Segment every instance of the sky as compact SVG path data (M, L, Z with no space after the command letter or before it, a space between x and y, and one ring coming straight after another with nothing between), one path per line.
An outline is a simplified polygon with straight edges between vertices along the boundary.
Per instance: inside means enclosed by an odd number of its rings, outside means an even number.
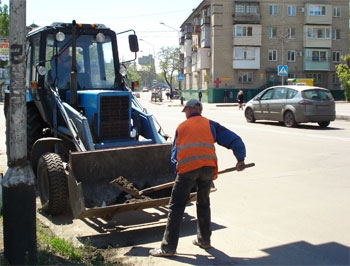
M161 47L173 46L177 47L179 44L177 31L181 25L190 15L193 9L198 7L202 0L130 0L123 1L119 0L59 0L55 1L49 0L26 0L26 26L34 23L41 26L53 24L51 22L71 22L75 19L77 23L97 23L105 25L117 32L120 32L131 29L135 30L139 40L139 45L140 51L137 57L150 54L157 53ZM6 3L9 7L10 0L1 0L2 5ZM167 26L160 24L160 22L164 22Z

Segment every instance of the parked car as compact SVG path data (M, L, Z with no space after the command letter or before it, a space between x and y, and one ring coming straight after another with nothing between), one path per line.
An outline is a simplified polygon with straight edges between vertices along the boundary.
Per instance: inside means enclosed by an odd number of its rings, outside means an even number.
M132 95L137 98L140 98L140 92L139 91L135 91L131 93L133 94Z
M298 123L315 122L322 128L327 127L331 121L334 121L336 116L335 111L335 104L334 99L329 89L313 86L281 85L267 88L258 94L245 105L245 116L247 121L252 123L258 120L269 120L283 122L288 127L295 127Z

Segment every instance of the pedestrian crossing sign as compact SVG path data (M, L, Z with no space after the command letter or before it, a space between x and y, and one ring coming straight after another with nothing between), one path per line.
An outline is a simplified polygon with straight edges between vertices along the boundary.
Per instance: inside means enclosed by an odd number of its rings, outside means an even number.
M278 76L288 76L288 65L278 65Z

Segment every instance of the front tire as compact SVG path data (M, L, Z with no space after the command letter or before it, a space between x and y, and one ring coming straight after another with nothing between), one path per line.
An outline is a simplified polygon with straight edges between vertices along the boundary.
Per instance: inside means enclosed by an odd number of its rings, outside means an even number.
M247 122L252 123L254 123L256 121L253 110L250 108L246 108L245 111L245 115Z
M42 208L45 212L51 215L59 215L64 213L66 209L67 203L68 193L67 176L65 172L63 163L60 156L54 153L48 153L43 155L40 159L38 163L37 172L37 182Z

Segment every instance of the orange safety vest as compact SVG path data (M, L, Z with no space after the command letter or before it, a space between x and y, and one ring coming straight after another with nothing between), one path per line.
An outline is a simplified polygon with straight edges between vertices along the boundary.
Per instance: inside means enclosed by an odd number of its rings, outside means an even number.
M177 131L176 146L177 144L177 172L180 174L184 173L200 168L204 166L211 166L215 167L215 174L213 179L217 179L218 168L217 161L217 157L215 152L214 139L210 129L209 120L201 116L195 116L188 119L179 125Z

